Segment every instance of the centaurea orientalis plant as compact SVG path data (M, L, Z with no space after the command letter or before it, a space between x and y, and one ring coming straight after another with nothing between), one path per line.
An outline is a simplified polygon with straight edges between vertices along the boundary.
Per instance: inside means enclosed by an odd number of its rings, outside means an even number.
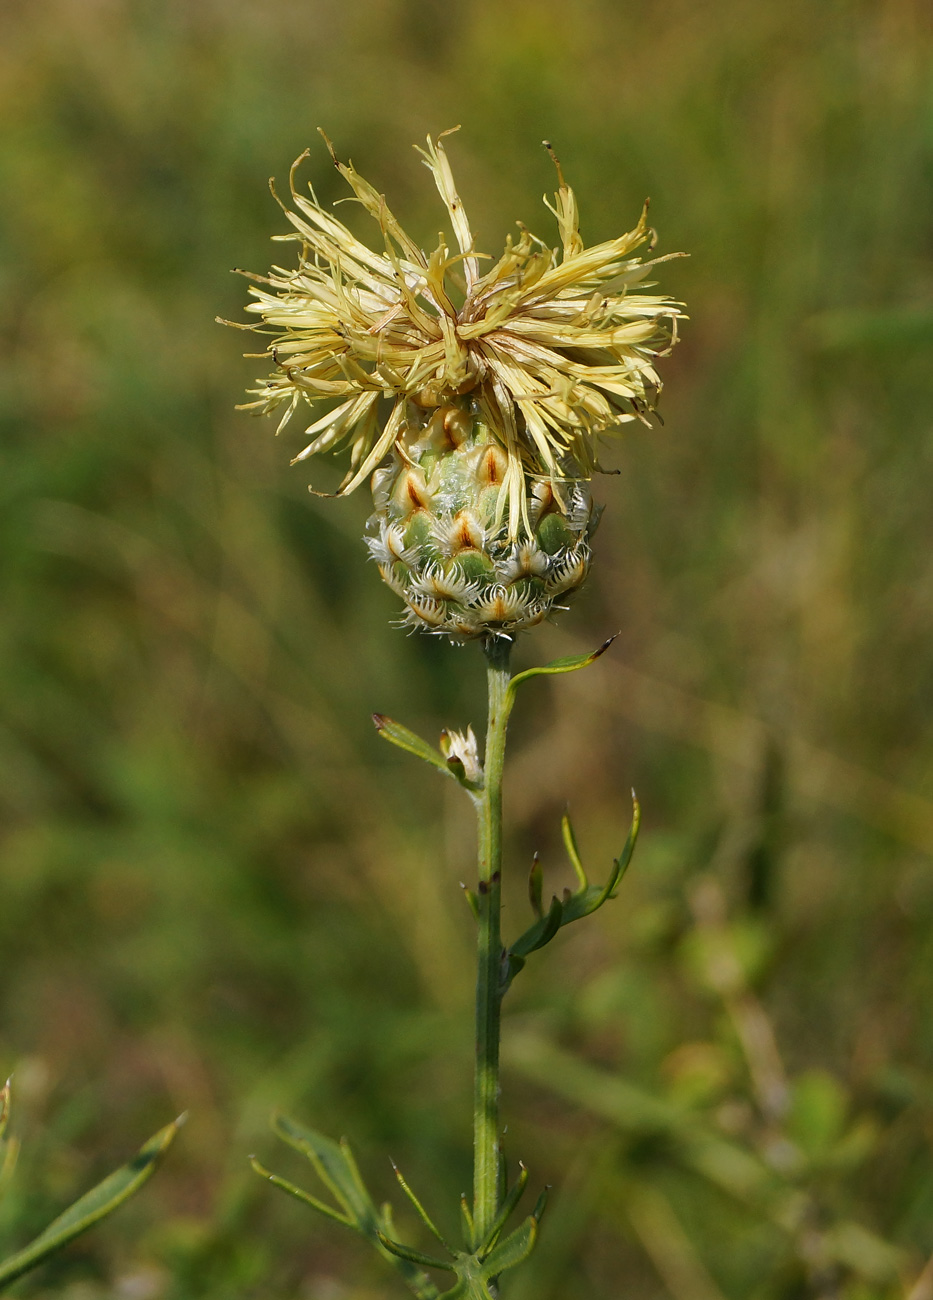
M499 1053L501 1000L531 953L545 946L563 926L590 914L611 898L632 856L639 822L637 801L627 840L604 885L590 885L566 817L562 835L578 884L545 907L537 862L528 881L534 923L506 945L501 937L502 783L507 723L520 685L534 676L574 671L594 661L610 642L592 654L510 674L509 659L515 634L550 617L585 580L591 561L591 541L599 516L589 486L600 469L598 441L634 419L648 423L661 387L654 362L676 343L679 305L651 292L646 278L662 258L643 261L636 250L655 241L644 211L630 232L587 249L580 234L576 200L554 156L559 186L550 209L557 221L560 247L554 250L523 227L485 271L442 142L429 139L422 155L447 210L458 248L452 253L443 236L429 255L412 242L379 193L349 164L333 162L381 233L381 249L373 250L295 184L297 162L291 173L292 207L281 205L294 231L276 238L299 244L298 267L251 278L256 331L272 336L264 355L274 366L244 409L281 413L280 429L307 403L316 411L297 461L331 450L349 449L350 466L335 495L346 495L370 478L374 504L366 542L384 580L404 603L403 623L456 641L479 640L487 661L488 719L483 758L472 732L444 731L437 749L381 713L373 717L380 734L457 782L475 806L478 829L478 879L467 895L477 926L476 1034L473 1195L462 1199L463 1246L449 1245L399 1171L400 1187L446 1254L430 1256L398 1240L389 1208L374 1206L348 1147L281 1117L274 1122L280 1136L308 1157L336 1204L327 1203L255 1164L259 1172L303 1202L367 1237L421 1300L442 1296L487 1300L497 1295L499 1275L525 1260L534 1245L545 1196L517 1229L505 1231L529 1178L524 1166L510 1187L500 1144ZM456 1277L446 1291L431 1279L434 1269Z

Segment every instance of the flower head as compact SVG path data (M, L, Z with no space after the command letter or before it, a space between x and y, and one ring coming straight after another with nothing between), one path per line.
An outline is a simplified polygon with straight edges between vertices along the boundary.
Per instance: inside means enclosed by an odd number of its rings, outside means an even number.
M442 732L440 740L441 751L449 765L459 765L466 780L475 785L481 786L484 778L484 770L479 754L477 742L472 727L468 726L465 732L446 730Z
M471 411L506 454L497 510L513 538L527 521L528 479L546 479L560 494L560 483L598 471L597 438L634 419L646 420L662 387L653 363L675 343L680 307L668 297L644 292L647 273L665 257L643 262L634 251L653 238L645 208L632 231L587 249L580 234L576 199L556 160L559 187L549 208L557 220L560 246L554 250L519 224L518 239L507 238L503 255L481 274L481 262L493 260L478 252L442 141L429 138L422 154L448 212L458 250L452 253L443 235L428 255L409 238L379 193L349 164L340 163L328 142L336 166L381 232L381 250L372 250L310 196L295 188L296 161L290 176L294 210L281 205L295 231L275 238L301 244L297 269L274 268L267 277L251 276L254 301L246 308L263 320L255 329L274 336L266 354L275 365L246 407L264 413L285 407L280 428L303 402L328 408L305 429L311 440L295 460L348 445L351 464L337 494L353 492L392 451L403 456L410 411L453 406Z

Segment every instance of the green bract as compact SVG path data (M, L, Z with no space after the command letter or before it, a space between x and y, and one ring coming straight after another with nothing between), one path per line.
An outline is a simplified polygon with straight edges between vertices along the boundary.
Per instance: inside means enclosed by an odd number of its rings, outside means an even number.
M368 545L384 580L406 603L405 622L429 631L465 640L490 633L510 634L536 625L581 586L590 565L590 539L598 519L586 480L579 478L525 480L518 531L511 535L501 510L502 488L507 476L507 456L485 423L463 406L447 406L430 415L414 413L388 463L373 475L374 514L370 519Z

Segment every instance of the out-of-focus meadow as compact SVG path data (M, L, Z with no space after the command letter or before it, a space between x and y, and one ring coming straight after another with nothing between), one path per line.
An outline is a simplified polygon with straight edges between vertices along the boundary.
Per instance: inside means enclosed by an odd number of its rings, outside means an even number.
M622 846L633 784L645 809L644 837L618 900L532 960L509 997L503 1095L511 1152L556 1189L539 1253L507 1293L518 1300L904 1297L933 1249L933 427L933 16L926 0L676 0L651 6L613 0L278 0L6 0L0 41L2 618L0 644L0 1070L13 1069L22 1161L0 1213L0 1245L17 1243L181 1109L191 1118L165 1167L133 1204L15 1292L72 1299L387 1298L396 1284L355 1240L263 1185L245 1166L248 1152L304 1177L266 1133L275 1106L354 1144L378 1192L390 1193L392 1156L447 1225L469 1176L471 922L457 883L472 873L470 810L371 732L373 708L427 732L483 721L481 656L391 629L397 602L363 558L364 493L338 503L309 496L306 466L287 467L299 443L232 409L262 365L239 358L250 339L212 322L242 316L246 285L229 268L266 269L285 224L265 185L310 144L304 174L327 200L344 194L314 128L320 125L432 247L442 209L411 144L460 122L449 152L483 249L496 253L517 217L551 242L549 137L577 191L589 243L629 229L649 193L662 251L692 254L661 268L661 286L689 304L683 342L664 366L663 429L634 428L612 454L593 578L570 614L519 643L523 665L590 647L621 628L615 648L587 673L527 687L516 716L509 783L509 926L525 923L524 876L536 848L555 891L567 883L557 828L566 800L597 876Z

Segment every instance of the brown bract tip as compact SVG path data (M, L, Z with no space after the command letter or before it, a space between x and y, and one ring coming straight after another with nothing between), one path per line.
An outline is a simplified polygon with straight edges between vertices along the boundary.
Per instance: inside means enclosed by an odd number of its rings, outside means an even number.
M597 659L607 651L616 639L621 635L621 630L608 638L593 654L593 660Z

